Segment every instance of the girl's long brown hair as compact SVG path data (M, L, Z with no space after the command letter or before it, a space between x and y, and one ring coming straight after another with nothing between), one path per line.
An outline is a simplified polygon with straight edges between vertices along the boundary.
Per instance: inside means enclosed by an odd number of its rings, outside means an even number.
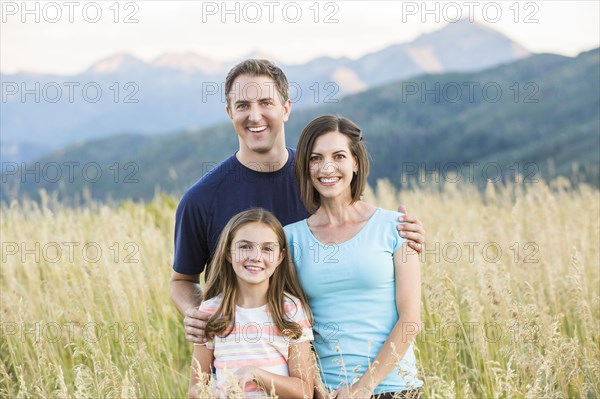
M298 339L302 333L302 327L297 323L285 317L284 302L285 296L291 294L298 299L310 323L312 324L312 316L304 293L301 287L294 267L291 261L289 248L282 225L272 213L262 208L253 208L235 215L231 218L221 233L215 254L210 266L210 272L203 295L203 301L222 294L223 298L216 312L209 318L205 330L206 336L211 339L215 336L228 336L235 324L235 308L238 288L236 275L232 265L228 259L232 246L233 239L238 230L249 223L262 223L271 228L277 236L279 247L283 254L283 260L270 278L267 294L268 307L275 325L286 336L290 339Z

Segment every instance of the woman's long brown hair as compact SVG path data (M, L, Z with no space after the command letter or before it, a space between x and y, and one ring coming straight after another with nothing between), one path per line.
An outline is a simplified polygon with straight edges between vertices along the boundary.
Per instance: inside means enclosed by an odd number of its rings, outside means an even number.
M272 213L262 208L253 208L242 212L232 217L223 230L220 236L216 251L210 266L210 271L203 297L203 301L222 294L223 298L216 312L209 318L205 330L206 336L211 339L215 336L228 336L235 324L235 310L238 286L237 277L228 256L231 252L233 239L238 230L249 223L262 223L271 228L277 236L279 247L283 254L283 259L270 278L267 294L268 307L275 325L282 333L290 339L299 339L302 333L302 327L297 323L285 317L284 303L285 297L290 294L298 299L310 323L312 324L312 314L310 310L304 293L301 287L294 267L291 261L289 248L282 225Z

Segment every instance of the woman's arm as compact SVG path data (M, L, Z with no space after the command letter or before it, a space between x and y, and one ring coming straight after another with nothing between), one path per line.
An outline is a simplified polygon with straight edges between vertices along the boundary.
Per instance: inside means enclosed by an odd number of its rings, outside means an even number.
M352 386L338 390L336 398L357 397L370 397L375 389L387 375L396 368L412 342L421 329L420 311L421 293L420 263L417 253L405 243L394 254L395 279L396 283L396 303L399 319L376 357L362 377Z
M204 345L198 345L194 347L192 359L190 382L188 393L188 399L205 397L207 392L201 388L210 389L207 384L210 380L212 371L211 369L211 365L214 359L214 350L209 349Z
M312 398L314 389L314 368L317 362L314 362L310 340L296 344L290 345L290 349L288 363L290 376L277 375L254 366L247 366L237 369L236 374L243 388L246 382L254 379L260 387L268 393L274 388L277 395L283 398Z

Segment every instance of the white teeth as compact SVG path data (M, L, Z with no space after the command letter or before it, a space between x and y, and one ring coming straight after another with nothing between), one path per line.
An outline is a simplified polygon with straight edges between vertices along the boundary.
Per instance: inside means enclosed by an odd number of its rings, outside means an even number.
M333 183L338 181L340 179L338 178L320 178L319 180L324 183Z
M266 126L261 126L259 127L248 127L248 128L251 132L255 132L256 133L264 131L266 128Z
M247 265L248 266L243 266L247 269L253 271L260 271L264 270L263 268L255 266L251 266Z

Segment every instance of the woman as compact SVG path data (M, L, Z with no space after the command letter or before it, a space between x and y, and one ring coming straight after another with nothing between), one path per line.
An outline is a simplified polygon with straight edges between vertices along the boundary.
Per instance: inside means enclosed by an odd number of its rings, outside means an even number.
M324 385L337 398L359 397L365 398L420 397L422 382L418 379L412 341L420 329L420 267L418 256L398 234L396 228L398 213L380 209L360 199L369 170L368 156L360 129L347 118L327 115L316 118L305 127L298 142L295 170L303 202L312 215L307 219L288 225L285 229L299 277L307 296L314 316L315 348Z

